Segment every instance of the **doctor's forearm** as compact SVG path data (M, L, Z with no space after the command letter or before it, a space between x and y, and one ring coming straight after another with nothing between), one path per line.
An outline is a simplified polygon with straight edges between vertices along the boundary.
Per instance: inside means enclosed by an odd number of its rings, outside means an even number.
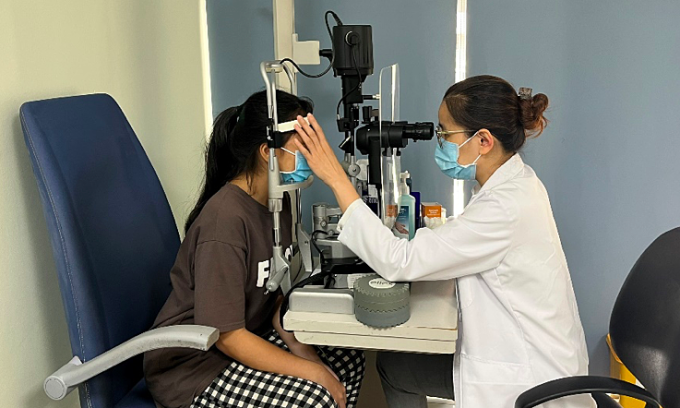
M360 198L355 188L347 177L343 173L342 177L338 177L338 180L333 183L329 185L335 196L339 206L343 214L347 209L351 203Z
M383 225L382 221L361 201L354 201L340 220L338 226L342 231L338 238L340 242L348 247L377 273L385 279L393 282L400 281L434 280L432 275L439 271L432 268L437 266L435 262L436 256L432 256L432 246L436 246L436 241L431 239L425 239L421 236L423 232L417 233L415 238L411 241L395 237L389 228ZM428 252L424 257L418 256L420 252Z

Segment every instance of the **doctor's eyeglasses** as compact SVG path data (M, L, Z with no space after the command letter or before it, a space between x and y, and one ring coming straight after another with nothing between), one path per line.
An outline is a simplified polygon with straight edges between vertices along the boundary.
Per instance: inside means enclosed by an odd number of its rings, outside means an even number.
M440 148L443 148L443 141L446 140L446 136L452 134L462 133L475 132L474 130L463 130L447 131L443 130L441 126L436 126L435 131L437 137L437 141L438 143Z

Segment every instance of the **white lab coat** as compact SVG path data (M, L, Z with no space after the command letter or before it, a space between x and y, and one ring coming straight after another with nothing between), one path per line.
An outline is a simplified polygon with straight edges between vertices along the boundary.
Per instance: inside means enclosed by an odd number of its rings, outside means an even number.
M523 391L546 381L566 376L587 375L588 359L585 340L570 276L546 190L534 171L515 154L496 171L472 197L463 214L434 230L419 229L412 241L396 238L360 199L352 204L341 220L339 240L348 247L384 278L391 281L429 281L457 279L459 310L459 339L454 360L454 391L457 408L498 408L513 407L515 400ZM541 407L590 407L595 405L589 396L567 398L546 404Z

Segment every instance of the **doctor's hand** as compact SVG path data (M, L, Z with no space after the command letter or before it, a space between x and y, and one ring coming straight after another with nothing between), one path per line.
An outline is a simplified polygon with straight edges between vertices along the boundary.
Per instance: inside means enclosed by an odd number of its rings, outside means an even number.
M298 124L294 126L300 138L295 143L306 159L314 174L328 185L331 186L347 179L344 169L337 158L332 148L328 142L321 127L311 113L307 116L309 123L308 125L301 116L297 117Z
M293 140L307 161L314 174L332 189L343 213L354 200L359 199L359 196L349 179L328 142L321 127L318 123L313 115L309 113L308 117L309 123L308 125L301 116L297 117L298 124L294 126L300 138Z

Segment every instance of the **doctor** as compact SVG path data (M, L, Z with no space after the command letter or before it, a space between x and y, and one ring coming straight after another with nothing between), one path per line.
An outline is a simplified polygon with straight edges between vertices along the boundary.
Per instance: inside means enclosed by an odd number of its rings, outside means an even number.
M538 384L558 377L588 374L588 360L585 340L569 272L546 190L534 172L517 153L529 137L539 136L547 122L543 115L549 100L544 94L531 95L531 90L522 88L519 96L507 81L494 76L476 76L454 84L446 92L438 112L439 123L434 160L444 173L454 179L477 180L479 185L463 213L435 230L419 229L411 241L397 238L362 201L347 177L316 120L309 114L310 126L298 117L300 141L295 141L315 174L331 188L344 214L338 227L342 229L339 239L385 279L392 281L431 281L457 279L460 315L456 357L387 353L380 356L378 365L389 407L426 407L425 394L456 399L456 408L511 408L518 394ZM588 395L559 400L544 407L580 407L595 406Z

